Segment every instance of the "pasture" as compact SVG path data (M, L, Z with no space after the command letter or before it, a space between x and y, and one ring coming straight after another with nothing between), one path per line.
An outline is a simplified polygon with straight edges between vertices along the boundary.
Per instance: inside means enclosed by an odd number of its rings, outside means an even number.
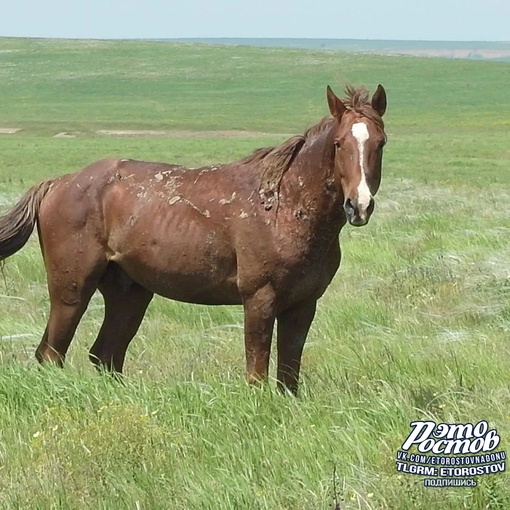
M216 509L304 510L333 508L333 465L336 469L336 487L341 509L510 509L510 477L506 474L479 477L477 488L425 489L421 478L395 472L395 457L414 419L451 423L489 421L502 437L499 450L508 451L510 432L510 188L510 104L508 93L509 63L381 56L278 48L222 47L135 41L65 41L0 39L0 128L21 129L13 134L0 134L0 212L5 212L29 186L44 178L70 172L106 156L166 161L196 166L239 159L259 147L276 144L303 131L327 114L326 84L340 95L344 84L384 85L388 94L383 180L370 224L358 229L347 226L342 231L343 262L321 302L304 351L300 396L296 399L276 394L273 383L259 391L245 385L241 307L199 307L155 298L128 352L124 384L96 374L86 356L102 322L102 299L94 297L80 326L63 370L38 367L33 355L46 323L48 301L43 263L35 234L25 249L6 261L0 274L0 508L83 509Z

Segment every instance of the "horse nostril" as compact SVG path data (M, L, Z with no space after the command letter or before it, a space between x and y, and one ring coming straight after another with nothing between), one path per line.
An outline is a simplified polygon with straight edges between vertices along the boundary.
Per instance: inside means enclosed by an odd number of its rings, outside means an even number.
M348 197L345 201L344 205L344 209L347 213L352 214L355 212L358 204L356 199L353 200L349 198Z

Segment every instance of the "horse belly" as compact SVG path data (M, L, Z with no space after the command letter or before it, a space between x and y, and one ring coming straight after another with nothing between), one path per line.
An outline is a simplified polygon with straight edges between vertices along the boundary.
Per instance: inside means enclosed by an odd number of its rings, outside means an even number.
M200 225L187 222L185 228L173 230L174 234L158 235L156 227L151 235L138 236L135 228L131 229L122 241L121 246L117 246L111 259L122 267L134 281L155 293L174 300L200 304L237 304L241 302L237 284L236 254L221 232L209 228L205 229Z

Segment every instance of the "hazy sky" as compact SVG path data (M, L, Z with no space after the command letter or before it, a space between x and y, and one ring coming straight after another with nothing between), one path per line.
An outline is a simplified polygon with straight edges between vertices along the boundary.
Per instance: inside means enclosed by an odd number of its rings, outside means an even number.
M510 41L510 0L247 0L6 0L0 0L0 36L88 38L173 38L196 37L252 37L390 39Z

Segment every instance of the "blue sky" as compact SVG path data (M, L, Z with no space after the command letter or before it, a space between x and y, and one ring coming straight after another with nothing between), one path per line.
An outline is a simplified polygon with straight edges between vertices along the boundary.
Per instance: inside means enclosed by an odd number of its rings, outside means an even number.
M510 0L247 0L5 0L0 0L0 36L94 38L173 38L196 37L236 37L331 38L472 41L510 41Z

